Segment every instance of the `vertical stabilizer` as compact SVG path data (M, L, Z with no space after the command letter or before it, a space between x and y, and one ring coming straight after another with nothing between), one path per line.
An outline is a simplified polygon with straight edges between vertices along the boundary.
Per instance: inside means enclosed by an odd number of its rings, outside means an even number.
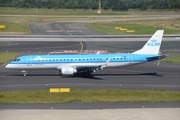
M165 30L157 30L154 34L142 48L142 49L136 51L131 54L158 54L159 52L159 51L161 44L162 38L164 31Z

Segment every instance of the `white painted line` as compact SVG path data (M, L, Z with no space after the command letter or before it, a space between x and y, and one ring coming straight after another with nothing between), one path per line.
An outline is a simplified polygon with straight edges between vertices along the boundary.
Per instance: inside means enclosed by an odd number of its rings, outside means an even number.
M180 37L175 37L175 39L180 39Z

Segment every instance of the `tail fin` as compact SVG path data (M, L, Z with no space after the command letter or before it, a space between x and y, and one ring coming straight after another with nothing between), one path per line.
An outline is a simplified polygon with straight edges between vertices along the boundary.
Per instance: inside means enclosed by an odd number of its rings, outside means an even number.
M131 54L158 54L159 52L159 51L161 44L162 38L164 31L165 30L157 30L154 34L148 41L141 49L134 52Z

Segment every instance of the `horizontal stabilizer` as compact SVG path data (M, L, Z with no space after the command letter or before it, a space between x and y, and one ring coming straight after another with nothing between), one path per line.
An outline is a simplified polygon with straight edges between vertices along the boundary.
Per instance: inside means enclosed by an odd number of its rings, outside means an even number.
M148 61L152 61L162 59L166 57L165 55L160 55L156 56L148 57L146 58Z

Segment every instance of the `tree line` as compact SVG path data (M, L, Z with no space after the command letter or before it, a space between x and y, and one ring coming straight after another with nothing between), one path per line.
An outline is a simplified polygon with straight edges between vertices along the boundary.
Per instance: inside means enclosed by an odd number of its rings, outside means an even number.
M0 0L0 7L11 7L30 8L40 8L57 9L91 9L95 10L98 9L99 4L98 0ZM119 10L138 9L142 10L153 9L180 9L180 0L101 0L101 9L107 10L111 9L115 11Z

